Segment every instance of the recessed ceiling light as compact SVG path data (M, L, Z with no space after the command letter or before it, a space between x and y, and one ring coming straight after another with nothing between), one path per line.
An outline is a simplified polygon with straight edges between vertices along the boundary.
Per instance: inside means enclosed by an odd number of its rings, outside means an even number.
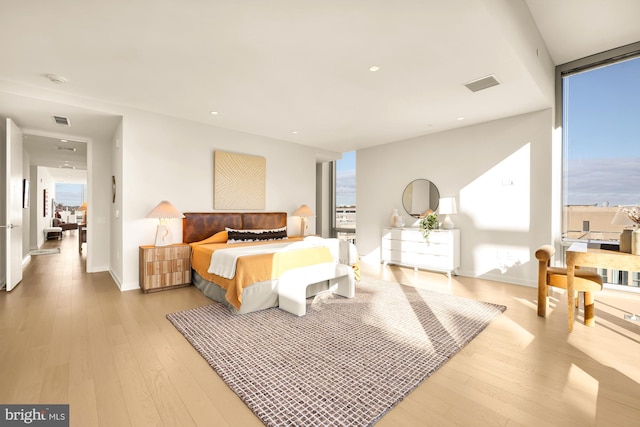
M464 117L458 117L457 120L460 121L464 120Z
M60 139L60 142L65 142L65 143L69 141L65 139Z
M374 72L378 71L380 68L380 67L376 65L373 65L369 67L369 71Z
M211 111L210 114L213 115L217 115L220 114L216 111Z
M298 134L298 131L292 131L292 134Z

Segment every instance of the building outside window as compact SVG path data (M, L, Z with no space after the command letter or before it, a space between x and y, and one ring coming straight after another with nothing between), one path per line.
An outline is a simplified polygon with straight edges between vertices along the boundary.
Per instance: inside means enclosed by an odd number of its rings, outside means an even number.
M59 212L65 222L82 222L83 218L83 212L76 210L86 201L87 193L87 184L69 183L59 183L59 182L55 184L55 199L56 203L55 210Z
M335 182L334 195L335 201L334 224L334 231L337 238L348 240L355 244L356 222L356 152L352 151L343 154L343 158L335 162Z

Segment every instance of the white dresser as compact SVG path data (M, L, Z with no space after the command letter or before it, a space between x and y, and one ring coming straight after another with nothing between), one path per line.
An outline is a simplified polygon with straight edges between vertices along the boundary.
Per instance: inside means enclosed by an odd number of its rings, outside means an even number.
M423 236L419 228L384 228L381 243L381 260L386 264L394 264L429 270L446 272L450 276L452 272L456 274L460 264L460 230L432 230L427 241Z

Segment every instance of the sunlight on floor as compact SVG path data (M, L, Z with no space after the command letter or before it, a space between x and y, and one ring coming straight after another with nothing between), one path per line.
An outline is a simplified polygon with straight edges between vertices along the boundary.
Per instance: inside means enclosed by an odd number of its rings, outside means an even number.
M576 365L572 364L569 370L566 384L562 394L562 402L567 405L573 407L576 412L586 416L589 419L595 419L597 405L599 386L598 381Z

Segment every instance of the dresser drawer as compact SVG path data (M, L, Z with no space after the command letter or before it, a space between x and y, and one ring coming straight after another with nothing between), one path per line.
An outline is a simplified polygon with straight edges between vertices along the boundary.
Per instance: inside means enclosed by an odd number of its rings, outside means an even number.
M187 245L182 245L178 246L152 247L145 246L141 252L143 256L143 262L149 262L182 259L189 259L190 253L190 247Z
M384 230L382 240L395 240L420 242L441 243L452 243L452 235L451 231L433 230L429 233L428 239L425 239L422 233L419 229L395 228L389 228Z
M386 263L396 264L429 270L443 271L450 274L459 268L460 260L459 250L460 234L459 230L434 230L430 232L428 239L424 238L421 231L415 228L385 228L382 233L381 246L381 260Z
M383 249L387 249L396 251L416 253L419 254L433 254L446 255L451 252L451 245L447 243L419 242L413 241L391 240L384 239L381 244Z
M178 244L174 245L161 247L149 246L141 246L139 253L140 287L145 292L161 290L190 285L191 281L190 248L188 244Z

